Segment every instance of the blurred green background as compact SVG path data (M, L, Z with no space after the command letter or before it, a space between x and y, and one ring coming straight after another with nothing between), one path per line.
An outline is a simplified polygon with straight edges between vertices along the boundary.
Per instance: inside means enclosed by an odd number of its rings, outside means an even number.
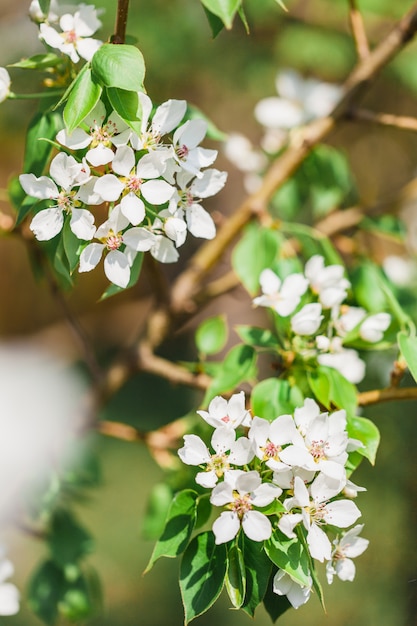
M287 0L288 15L272 0L247 0L245 5L252 32L248 37L239 23L213 41L200 3L196 0L131 0L128 33L136 38L147 63L146 89L155 102L171 98L185 98L202 109L223 131L241 131L256 141L262 134L253 117L253 107L260 98L275 94L274 81L277 70L289 66L327 81L342 82L355 62L355 51L348 32L347 0ZM417 626L417 471L415 449L417 438L416 402L374 407L363 412L379 425L383 437L375 469L364 463L355 475L355 481L369 490L358 498L365 525L363 535L371 541L368 551L358 559L355 583L334 582L326 591L327 615L323 614L316 597L297 611L288 612L280 621L284 626L327 624L331 626ZM183 619L177 580L178 562L161 560L147 576L141 577L152 550L152 543L143 539L140 527L150 490L164 475L143 446L97 437L91 445L101 461L102 482L77 509L80 519L95 537L96 547L88 562L100 571L106 600L103 614L89 622L92 626L181 626ZM70 360L77 357L77 349L46 286L34 280L22 242L4 236L0 241L0 331L2 340L23 338L51 347ZM395 198L401 188L416 175L417 136L411 133L345 122L330 138L330 143L344 149L354 173L362 201L369 205ZM96 304L106 282L103 276L83 275L69 301L103 355L129 342L145 317L151 284L145 279L141 288L104 303ZM161 389L155 382L139 377L107 408L106 417L146 427L167 423L196 406L196 399L189 391ZM417 45L412 43L377 80L364 101L368 108L406 115L417 115ZM9 212L4 191L9 177L20 172L23 150L23 133L33 107L30 103L5 102L0 109L1 150L0 155L0 211ZM26 18L28 2L0 0L0 66L42 50L34 26ZM16 567L15 581L23 590L36 564L47 554L39 541L9 526L0 529ZM361 0L371 44L388 33L391 23L414 4L405 0ZM228 188L210 205L213 211L232 212L244 195L239 174L220 156L218 166L230 171ZM227 597L195 623L205 625L239 626L249 620L245 614L230 610ZM247 322L239 317L242 307L250 308L249 298L238 290L218 304L233 324ZM386 385L390 363L379 356L369 361L367 387ZM32 626L40 624L23 603L19 616L0 619L7 626ZM112 32L116 2L108 0L99 5L104 7L102 39ZM35 78L17 70L13 75L15 91L29 91L37 86ZM261 608L254 623L265 626L271 622ZM184 332L178 341L187 348L189 340ZM168 268L169 277L179 268ZM153 389L145 398L143 390Z

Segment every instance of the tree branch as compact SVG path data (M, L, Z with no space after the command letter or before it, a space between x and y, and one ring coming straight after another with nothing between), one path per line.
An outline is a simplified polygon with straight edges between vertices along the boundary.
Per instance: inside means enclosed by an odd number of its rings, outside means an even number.
M406 116L399 116L394 114L373 112L365 109L359 109L355 108L348 112L348 118L357 121L369 122L402 130L413 131L417 131L417 118Z
M350 9L349 12L349 17L350 25L358 56L361 59L365 59L369 55L370 51L367 37L362 16L359 10L358 11L356 0L349 0Z
M417 399L417 387L408 388L408 387L399 388L393 387L387 389L366 391L358 394L358 404L361 406L366 406L389 401L404 400L410 400Z
M114 35L111 38L111 42L115 44L124 44L125 42L127 22L128 16L129 0L118 0L118 6L116 18L115 31Z

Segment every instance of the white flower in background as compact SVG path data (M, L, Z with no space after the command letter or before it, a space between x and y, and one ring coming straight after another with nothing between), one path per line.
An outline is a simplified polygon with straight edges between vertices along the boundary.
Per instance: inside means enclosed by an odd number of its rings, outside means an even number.
M83 250L80 256L79 272L88 272L95 268L100 261L104 251L108 250L104 262L104 271L109 281L124 289L128 285L130 278L130 269L137 252L149 251L155 242L155 235L145 228L135 227L122 232L130 223L120 211L120 206L116 205L112 211L108 220L101 225L96 231L94 237L102 243L90 243Z
M14 567L11 561L3 557L0 560L0 616L8 616L17 614L19 610L20 593L15 585L11 583L4 582L14 574Z
M200 410L196 412L209 424L215 428L226 426L231 429L234 429L241 425L246 426L250 426L250 413L245 407L245 393L242 391L236 394L233 394L229 400L227 400L220 396L216 396L210 403L208 407L208 411Z
M344 267L341 265L335 265L325 266L323 257L319 255L315 255L307 261L305 268L305 275L309 281L312 291L318 295L320 302L325 309L330 309L340 304L347 297L347 290L350 286L350 282L344 277Z
M207 123L201 119L193 119L186 122L178 128L176 130L173 137L173 141L175 152L175 158L182 168L198 177L202 177L201 168L210 166L217 157L217 150L208 149L198 146L205 136L207 131Z
M215 454L211 454L205 443L197 436L192 434L184 436L184 447L178 450L178 455L185 464L204 466L204 471L200 472L196 475L196 482L202 486L208 488L213 488L221 477L233 470L230 465L239 466L243 466L250 462L254 457L254 453L251 442L245 437L241 437L236 440L236 431L223 426L214 431L211 441L211 446L215 450Z
M255 305L273 308L279 315L285 317L291 314L299 304L302 296L306 291L308 287L308 282L302 274L295 273L288 276L282 281L271 269L264 269L260 276L260 283L263 295L256 298L252 301Z
M276 79L276 89L279 96L264 98L255 106L255 117L259 123L268 128L277 129L289 129L306 123L313 119L328 115L336 104L341 95L341 87L313 79L303 79L296 71L288 69L278 73Z
M114 111L107 117L105 106L100 100L90 114L83 120L83 124L90 128L88 132L81 128L77 128L70 134L64 129L58 132L56 139L61 144L71 149L75 150L84 149L90 147L86 154L87 161L96 167L110 163L115 155L112 146L118 146L125 131L131 128L122 120L118 114Z
M43 241L51 239L62 230L64 222L64 214L71 214L70 227L72 231L79 239L90 240L93 236L95 231L94 222L94 217L90 211L80 208L83 197L81 190L75 190L74 187L87 183L90 177L88 166L84 163L78 163L74 158L63 153L58 153L51 162L50 169L51 178L44 176L38 178L32 174L23 174L19 176L20 185L28 195L41 200L51 199L56 201L56 205L40 211L32 220L30 227L38 240ZM102 199L97 199L95 203L100 204Z
M10 93L10 89L11 81L10 76L8 72L4 67L0 67L0 103L6 100Z
M243 172L250 173L257 173L263 170L267 166L268 161L265 155L259 150L255 148L250 140L242 134L236 133L231 133L228 136L224 144L223 151L227 159L238 169Z
M389 279L396 285L402 287L408 286L417 278L416 264L412 259L403 257L396 255L387 255L384 259L382 263L383 270ZM414 210L412 214L415 214Z
M366 313L365 309L358 307L343 305L341 306L339 318L335 316L334 323L335 328L339 336L343 337L359 325L362 320L366 317ZM335 312L339 313L339 309Z
M61 16L67 13L71 13L74 9L74 4L58 4L58 0L51 0L50 2L48 14L44 14L40 6L39 0L32 0L30 4L28 13L31 20L37 23L48 22L49 24L58 22L60 17ZM98 15L101 10L97 10Z
M89 61L103 42L90 37L102 26L101 22L98 18L96 8L92 5L79 4L77 11L73 14L69 13L63 14L59 21L59 26L62 32L58 32L55 28L45 23L41 23L39 37L44 40L47 45L51 47L59 50L64 54L70 57L73 63L77 63L82 58Z
M365 375L366 366L364 361L360 358L356 350L342 347L342 339L336 336L331 340L323 336L316 337L316 344L320 350L327 350L323 353L317 355L317 360L319 364L336 369L351 383L356 384L362 381Z
M304 336L309 336L315 334L320 326L321 322L323 318L321 305L318 303L309 303L303 307L300 311L291 318L291 329L296 334Z
M298 523L302 523L308 532L307 541L312 558L322 561L331 559L331 544L326 534L320 526L325 523L341 528L345 528L351 525L362 515L355 503L350 500L338 500L331 502L327 501L333 490L330 482L321 475L310 486L311 496L306 486L301 478L297 476L294 481L294 497L287 499L284 504L288 511L294 509L301 509L301 513L286 513L280 519L278 525L281 531L290 538L295 537L294 528Z
M297 609L308 601L311 593L312 581L309 576L310 582L309 586L303 586L295 581L283 570L278 570L273 579L273 592L281 596L286 596L293 608Z
M364 525L356 525L356 526L345 533L345 534L333 541L333 548L330 561L326 565L326 574L328 583L331 584L335 575L342 581L353 581L355 576L356 570L355 565L352 559L362 554L367 548L369 544L369 540L359 537Z
M144 203L141 196L152 205L162 205L169 201L176 189L164 180L157 179L165 170L165 163L158 159L157 153L149 153L140 158L136 166L135 161L135 152L128 146L122 146L117 149L112 162L112 170L120 176L113 174L106 174L98 179L95 186L95 191L106 201L116 201L122 196L120 203L121 211L129 220L132 225L136 226L144 220L146 212Z
M383 333L387 330L391 322L391 316L387 313L381 312L367 317L360 327L359 333L361 338L366 341L373 343L380 341L383 337Z
M215 486L210 497L210 502L216 506L226 506L229 510L222 513L215 521L212 528L215 538L215 544L226 543L234 538L242 527L245 534L254 541L263 541L270 538L272 531L272 526L267 516L258 511L254 510L254 507L264 507L273 502L283 492L280 488L270 483L262 483L261 477L257 471L243 472L244 471L226 475L225 481Z

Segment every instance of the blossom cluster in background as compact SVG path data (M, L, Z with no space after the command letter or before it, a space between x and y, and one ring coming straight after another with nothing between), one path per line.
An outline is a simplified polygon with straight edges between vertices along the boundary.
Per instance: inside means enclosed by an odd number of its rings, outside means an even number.
M200 143L206 135L207 123L199 118L182 122L188 105L184 100L169 100L158 107L152 116L152 102L146 94L139 92L138 96L142 110L141 133L137 134L114 112L107 112L103 103L99 102L80 127L70 134L62 129L55 138L65 148L73 151L74 156L61 151L51 161L49 175L38 177L30 173L20 175L20 183L28 195L41 201L50 200L50 206L39 211L29 226L39 241L50 240L61 232L67 215L72 233L83 242L93 241L81 251L79 272L94 270L105 252L104 269L109 281L121 287L126 287L130 279L132 265L137 253L149 251L154 258L163 263L177 262L179 255L177 250L184 242L188 232L197 237L209 239L215 237L215 225L210 215L201 205L201 201L219 192L226 182L227 173L209 167L216 158L218 151L201 147ZM102 205L109 207L105 220L97 226L90 207Z
M366 549L368 541L359 537L362 525L353 526L361 514L351 497L364 488L356 486L348 479L345 467L348 459L348 453L362 447L362 442L348 437L346 414L343 409L332 413L322 412L314 400L307 397L302 407L296 409L293 415L281 415L272 421L252 416L245 406L244 391L233 395L227 400L218 396L211 401L207 411L197 411L214 430L209 447L198 435L184 435L184 445L178 452L180 458L185 464L199 467L195 482L211 491L210 503L223 510L212 525L216 545L232 541L241 531L254 542L267 542L275 531L286 537L305 541L312 559L326 563L327 580L330 584L336 574L341 580L354 580L355 568L352 558L358 556ZM296 609L309 600L312 584L301 586L280 568L274 578L273 589L278 595L285 595Z
M282 149L288 140L291 131L315 119L328 115L337 103L343 93L340 86L319 81L313 78L305 79L293 69L287 69L279 72L276 77L275 84L278 95L261 99L257 104L254 111L255 119L262 125L264 133L260 141L260 148L254 146L248 138L239 133L231 133L225 144L224 151L227 158L240 170L245 173L244 182L246 190L250 193L255 191L262 184L262 174L268 163L268 156L275 155Z
M391 316L384 312L369 315L363 308L344 304L351 284L344 275L344 267L337 264L326 266L323 256L313 255L305 265L304 274L298 273L291 274L282 281L271 269L264 269L260 276L262 295L257 297L253 301L255 305L271 308L282 318L289 318L288 336L284 347L291 350L304 360L315 360L318 364L334 368L340 372L346 379L355 384L361 382L365 375L365 364L356 350L345 346L345 342L359 339L370 344L374 344L381 341L391 322Z

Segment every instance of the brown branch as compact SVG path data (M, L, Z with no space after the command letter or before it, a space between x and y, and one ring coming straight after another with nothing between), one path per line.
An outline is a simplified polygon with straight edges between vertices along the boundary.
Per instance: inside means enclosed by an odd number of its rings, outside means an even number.
M115 31L114 35L111 38L111 42L115 44L124 44L125 42L127 22L128 16L129 0L118 0L118 6L116 18Z
M140 442L146 442L147 434L135 428L124 423L104 420L97 422L96 428L98 432L104 435L126 441L133 442L135 441Z
M400 116L392 114L374 112L364 109L357 109L355 108L348 112L348 118L357 121L369 122L381 125L409 131L417 131L417 118L408 116Z
M359 406L366 406L383 402L401 400L410 400L417 399L417 387L405 388L407 387L399 388L393 387L388 389L376 390L372 390L359 393L357 397Z
M360 59L365 59L369 55L370 51L367 37L362 16L357 6L356 0L349 0L350 9L349 12L349 21L359 60Z

